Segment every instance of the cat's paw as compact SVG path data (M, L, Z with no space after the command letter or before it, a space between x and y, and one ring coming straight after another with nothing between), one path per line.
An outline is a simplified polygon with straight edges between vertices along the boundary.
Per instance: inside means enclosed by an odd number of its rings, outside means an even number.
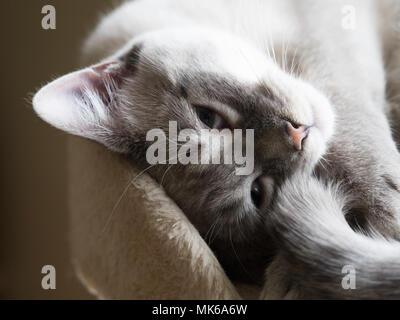
M346 215L347 220L353 229L359 229L368 233L375 234L380 234L386 237L393 238L400 241L400 180L395 178L394 174L384 173L365 180L364 184L353 186L351 192L352 201L349 206L349 209Z

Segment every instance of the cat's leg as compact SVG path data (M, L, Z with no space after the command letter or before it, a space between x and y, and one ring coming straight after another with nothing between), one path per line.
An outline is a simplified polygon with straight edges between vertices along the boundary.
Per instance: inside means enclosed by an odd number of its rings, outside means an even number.
M386 69L387 84L386 89L387 102L385 112L387 116L391 128L392 136L397 146L397 149L400 150L400 28L399 33L394 35L391 39L397 45L387 54ZM400 192L400 189L397 184L393 184L388 180L387 180L397 192ZM396 170L400 165L400 162L395 165ZM399 20L399 29L400 27L400 18Z
M390 126L385 113L386 100L383 62L371 57L371 66L359 64L344 59L341 70L331 70L332 74L330 81L324 89L330 94L331 101L336 110L336 129L328 151L324 159L317 168L317 172L325 178L343 183L347 187L347 191L353 198L351 211L349 217L350 222L363 228L368 228L369 223L383 234L400 240L400 155L393 139ZM366 77L368 72L374 80Z
M360 95L356 101L344 103L353 106L346 109L342 108L341 112L349 112L339 116L337 131L327 158L330 163L324 164L331 169L330 177L345 181L349 191L354 196L353 209L350 214L350 221L367 228L369 223L384 234L400 240L400 158L398 148L400 141L400 49L391 53L390 62L386 64L387 76L387 84L386 91L388 100ZM358 102L363 100L363 96L366 97L364 105ZM363 112L357 112L357 104ZM371 107L365 108L369 103ZM346 97L343 101L350 100Z
M400 44L399 48L392 51L388 60L387 67L387 90L386 90L388 102L386 111L392 128L393 137L399 149L400 145ZM397 41L400 43L400 39Z
M326 162L318 168L318 172L323 176L343 183L352 198L349 220L352 224L368 229L369 223L382 233L393 238L400 239L400 156L392 139L388 123L383 113L376 110L369 110L362 114L351 116L346 119L342 119L342 123L338 128L328 154L326 156ZM357 120L357 124L351 123Z

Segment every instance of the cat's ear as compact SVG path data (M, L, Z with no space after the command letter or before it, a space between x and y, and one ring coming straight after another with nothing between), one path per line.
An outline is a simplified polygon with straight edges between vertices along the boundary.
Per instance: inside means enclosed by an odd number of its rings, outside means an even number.
M126 70L122 67L122 63L120 61L103 63L68 74L59 78L42 88L33 98L33 107L37 114L44 120L54 126L69 133L81 136L98 141L117 150L119 148L113 143L118 141L118 137L121 133L121 120L115 107L116 103L116 92L120 86Z

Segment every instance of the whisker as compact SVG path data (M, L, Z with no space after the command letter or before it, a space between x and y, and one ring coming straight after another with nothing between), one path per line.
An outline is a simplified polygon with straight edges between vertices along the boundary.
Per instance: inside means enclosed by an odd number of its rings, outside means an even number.
M121 195L118 199L116 203L114 205L110 215L109 216L101 233L102 236L106 230L111 222L111 221L115 214L116 210L123 198L126 194L129 189L130 186L133 185L134 181L138 178L144 173L157 164L155 164L146 168L139 173L132 179L131 179L127 185L124 189Z
M214 222L211 226L207 232L208 240L207 242L210 246L216 237L216 235L213 237L215 230L218 225L223 214L222 212L220 213L219 213ZM219 230L221 230L221 224L219 227ZM207 239L206 237L205 239Z
M251 70L256 77L259 82L260 79L257 73L254 68L254 67L250 62L248 58L243 52L240 47L236 47L238 48L234 48L239 51L242 56L249 66Z
M236 257L239 263L242 268L242 269L250 278L254 280L254 278L248 271L243 264L238 255L234 246L232 239L231 225L229 225L229 237L231 246Z
M290 74L293 75L295 70L295 61L298 49L298 46L297 48L296 46L293 54L291 63Z
M163 182L166 175L171 168L172 168L173 164L170 164L165 171L161 179L160 186L162 187Z
M114 205L111 211L111 213L107 219L106 223L105 224L101 233L101 235L103 235L107 228L110 223L115 211L119 204L122 200L128 190L131 185L131 178L128 183L124 189L122 193L115 204Z

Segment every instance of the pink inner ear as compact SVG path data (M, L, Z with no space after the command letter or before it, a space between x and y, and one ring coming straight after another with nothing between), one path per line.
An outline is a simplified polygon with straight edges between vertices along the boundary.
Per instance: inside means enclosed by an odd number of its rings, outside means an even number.
M110 93L108 89L115 90L115 86L120 86L123 72L120 64L116 62L104 63L68 74L50 83L41 89L35 96L33 100L33 105L36 112L42 119L56 127L69 132L83 135L82 131L87 125L81 114L89 115L88 112L93 112L94 117L98 116L101 112L99 108L95 109L82 110L82 106L76 101L84 98L84 94L86 89L92 90L98 94L103 102L105 108L110 102Z
M96 72L100 73L100 74L105 72L109 72L117 67L118 69L118 64L115 62L108 62L110 63L105 63L93 66L92 69Z
M98 93L101 99L106 106L111 102L112 97L109 95L118 87L119 87L122 81L122 73L121 68L119 64L115 62L110 62L97 65L89 68L83 71L80 77L81 83L74 88L72 93L76 96L82 96L84 89L91 89Z

